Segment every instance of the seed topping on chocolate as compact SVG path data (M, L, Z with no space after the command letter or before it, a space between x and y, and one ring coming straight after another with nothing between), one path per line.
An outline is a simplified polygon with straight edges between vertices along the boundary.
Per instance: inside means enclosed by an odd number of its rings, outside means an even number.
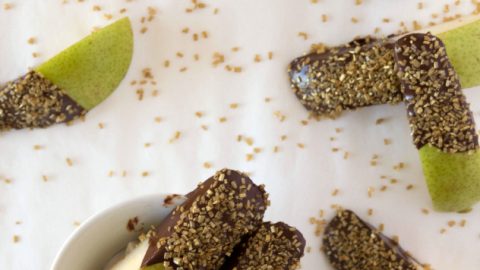
M462 91L459 79L448 58L443 42L438 38L430 34L410 34L398 40L395 46L395 55L398 68L398 75L401 81L401 89L404 94L408 112L408 116L413 137L414 144L419 148L427 144L431 145L445 152L453 153L458 152L468 152L478 149L478 138L472 113Z
M329 48L322 46L315 46L314 51L307 55L294 60L289 67L289 72L292 88L304 106L318 116L335 117L344 110L377 104L398 103L404 99L399 89L399 83L395 73L393 45L389 39L375 39L368 37L355 40L344 46Z
M339 209L335 216L326 227L323 242L323 250L333 267L338 270L372 269L418 270L419 263L398 245L398 243L382 234L381 232L362 220L350 210Z
M34 71L31 71L24 76L14 81L10 82L2 89L0 89L0 131L12 129L35 128L42 128L47 127L53 124L65 122L73 120L85 114L87 111L82 108L59 88L40 74Z

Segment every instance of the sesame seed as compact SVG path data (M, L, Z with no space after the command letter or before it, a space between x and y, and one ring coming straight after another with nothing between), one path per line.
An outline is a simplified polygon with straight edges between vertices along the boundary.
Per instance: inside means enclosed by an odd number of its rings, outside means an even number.
M302 143L297 143L297 147L301 149L304 149L305 147L306 146Z
M199 118L203 117L204 114L202 113L204 112L198 111L196 113L195 111L195 116Z
M359 22L359 19L355 17L352 17L351 20L351 22L355 24Z
M16 243L20 242L20 238L21 239L19 235L13 235L13 242Z
M238 103L232 103L228 106L232 109L234 109L238 108L239 104L238 106Z
M5 10L9 10L13 8L13 4L11 3L4 3L3 6L4 11Z
M68 158L66 158L66 161L67 165L71 167L72 165L73 167L73 163L72 159Z
M227 118L225 117L220 117L219 120L220 123L223 123L227 121Z
M328 21L328 15L326 14L322 14L321 17L322 22L324 23Z
M204 162L203 165L204 168L208 169L212 167L212 164L209 162Z
M299 31L298 36L304 39L305 40L309 39L308 38L308 34L305 32L300 32Z
M150 173L147 171L143 171L141 174L142 177L146 177L149 176Z
M31 37L27 40L28 44L32 45L36 43L37 41L38 40L34 37Z

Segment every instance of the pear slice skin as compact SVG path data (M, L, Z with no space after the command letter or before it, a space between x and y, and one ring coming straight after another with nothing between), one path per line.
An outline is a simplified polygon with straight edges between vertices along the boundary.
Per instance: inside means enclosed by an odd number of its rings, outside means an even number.
M436 34L444 43L450 60L457 73L459 76L462 88L469 88L475 86L480 85L480 19L475 21L448 31Z
M99 104L111 94L117 87L125 76L131 63L133 52L133 34L129 18L123 18L95 32L78 42L74 44L35 69L38 72L65 91L70 97L85 109L89 110Z
M424 145L419 151L425 177L435 210L443 212L456 212L470 209L476 202L480 201L480 150L475 151L473 154L463 153L445 153L434 147L429 145Z

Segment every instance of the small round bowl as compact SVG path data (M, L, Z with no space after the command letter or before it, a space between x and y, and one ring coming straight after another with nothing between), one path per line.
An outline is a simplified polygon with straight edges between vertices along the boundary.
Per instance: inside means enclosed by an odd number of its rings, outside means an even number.
M58 253L50 270L74 270L97 269L103 269L106 265L116 254L124 249L129 242L137 238L142 228L147 229L152 225L160 223L173 209L177 205L183 201L182 197L172 197L172 195L162 194L145 196L115 205L91 217L80 226L65 242ZM138 223L133 231L127 229L128 222L136 217L138 218Z

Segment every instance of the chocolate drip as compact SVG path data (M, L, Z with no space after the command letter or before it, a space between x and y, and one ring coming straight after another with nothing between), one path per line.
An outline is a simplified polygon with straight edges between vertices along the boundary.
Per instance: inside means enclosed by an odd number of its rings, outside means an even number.
M34 71L30 72L16 80L8 83L4 88L0 89L0 131L12 129L35 128L44 128L57 123L68 122L83 115L87 112L59 88L40 74Z
M267 222L262 224L260 228L252 235L248 237L237 246L231 257L230 256L220 270L249 270L247 269L263 270L278 269L291 270L299 268L300 259L303 255L306 242L302 234L296 229L282 222L274 223Z
M161 263L168 269L215 270L220 268L223 264L226 256L230 255L235 247L245 235L252 234L260 225L265 211L268 204L267 195L264 190L263 186L257 186L246 175L236 171L224 169L218 172L212 177L207 180L186 196L187 200L179 206L158 226L142 263L142 267Z
M323 239L323 249L329 261L336 270L383 270L387 269L404 270L417 270L419 263L398 245L399 244L387 237L371 225L361 219L351 211L342 209L338 211L336 216L330 222L326 227Z
M308 55L296 59L289 65L289 74L292 88L303 105L315 115L333 117L338 115L343 111L371 105L388 103L393 104L398 103L403 100L395 70L393 44L390 39L374 39L369 37L355 40L343 46L328 48L321 47Z
M478 137L476 133L474 120L465 96L462 92L459 79L448 58L443 42L438 38L430 34L418 34L408 35L399 39L395 45L395 57L398 68L398 76L401 82L401 89L405 97L410 125L414 143L419 149L424 145L429 144L445 152L466 152L478 149Z

